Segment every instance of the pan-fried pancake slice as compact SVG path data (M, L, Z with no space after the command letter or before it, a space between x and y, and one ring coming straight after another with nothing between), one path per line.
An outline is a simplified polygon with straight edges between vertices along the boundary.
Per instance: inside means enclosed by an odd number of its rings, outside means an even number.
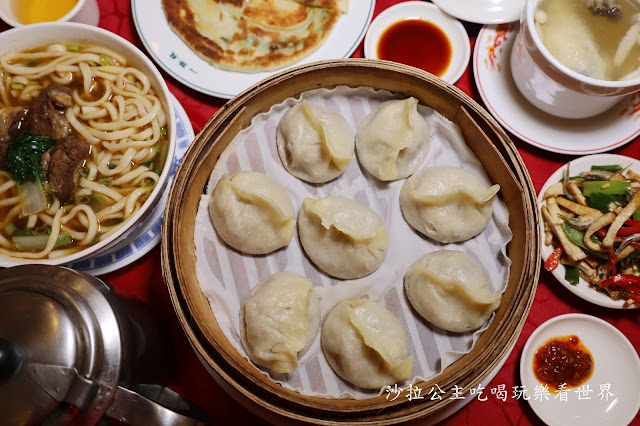
M259 72L277 69L298 61L318 48L327 37L337 21L341 12L337 7L309 6L293 0L163 0L163 6L169 23L176 33L201 57L221 69L243 72ZM343 2L346 0L319 0L323 2Z
M348 13L349 5L348 0L293 0L299 3L311 7L316 7L331 8L336 9L344 13Z
M312 10L308 7L290 0L250 0L245 7L242 14L243 18L248 20L257 25L263 26L267 28L279 30L293 30L300 29L309 25L308 19L310 18Z

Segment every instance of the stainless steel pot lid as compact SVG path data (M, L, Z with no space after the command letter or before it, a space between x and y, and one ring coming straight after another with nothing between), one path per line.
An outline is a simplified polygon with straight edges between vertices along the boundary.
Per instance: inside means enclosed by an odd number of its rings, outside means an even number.
M118 385L122 353L120 331L117 318L105 295L110 291L101 281L90 284L85 276L68 269L45 265L25 265L0 270L0 410L2 421L11 424L32 424L44 419L64 421L78 415L77 406L86 423L95 423L105 412Z

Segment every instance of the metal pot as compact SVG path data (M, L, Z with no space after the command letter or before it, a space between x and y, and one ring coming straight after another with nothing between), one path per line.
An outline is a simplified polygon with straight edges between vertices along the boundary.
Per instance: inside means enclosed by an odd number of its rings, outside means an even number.
M196 425L205 422L205 415L188 401L163 386L157 385L134 385L130 383L136 360L147 344L145 330L125 308L104 282L94 277L62 267L43 265L26 265L0 270L0 425L47 424L95 424L105 416L132 424L175 425Z

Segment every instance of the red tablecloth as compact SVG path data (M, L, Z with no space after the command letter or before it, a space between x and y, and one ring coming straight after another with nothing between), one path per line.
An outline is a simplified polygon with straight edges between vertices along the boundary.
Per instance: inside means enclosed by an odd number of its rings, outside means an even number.
M129 267L100 277L110 284L121 297L143 302L149 306L156 321L165 334L170 364L166 372L169 387L195 402L209 414L215 424L261 424L265 422L249 412L225 393L201 365L191 348L175 315L161 271L160 248L156 248ZM622 311L603 308L585 302L575 296L558 283L551 274L542 270L533 306L514 349L497 375L485 389L486 401L475 399L443 423L450 426L471 424L502 425L524 425L540 423L526 401L512 397L512 387L519 384L519 356L528 336L543 322L555 316L567 313L584 313L600 317L611 323L627 336L637 351L640 350L640 326L638 322L638 311ZM225 100L206 96L190 89L164 74L171 91L184 107L197 134ZM99 25L131 41L145 51L133 24L130 0L98 0L101 16ZM550 175L571 157L550 153L532 146L512 137L531 175L535 187L538 191ZM481 104L482 100L477 92L471 63L456 86ZM614 152L635 158L639 158L640 140L635 140ZM401 0L377 0L374 16ZM490 390L503 384L509 393L505 402L497 398ZM473 47L481 25L465 23ZM352 57L363 57L363 49L361 44ZM640 414L635 419L634 424L640 424ZM7 26L0 26L0 30L5 30Z

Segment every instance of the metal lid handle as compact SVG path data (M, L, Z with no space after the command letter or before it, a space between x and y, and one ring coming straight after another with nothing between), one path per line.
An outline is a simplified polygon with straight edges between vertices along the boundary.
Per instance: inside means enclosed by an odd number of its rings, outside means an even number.
M105 414L110 417L134 426L152 424L166 426L197 426L206 424L208 420L204 414L190 402L166 387L154 385L138 385L137 389L140 393L118 386L111 404ZM174 409L186 414L182 414L174 410Z

